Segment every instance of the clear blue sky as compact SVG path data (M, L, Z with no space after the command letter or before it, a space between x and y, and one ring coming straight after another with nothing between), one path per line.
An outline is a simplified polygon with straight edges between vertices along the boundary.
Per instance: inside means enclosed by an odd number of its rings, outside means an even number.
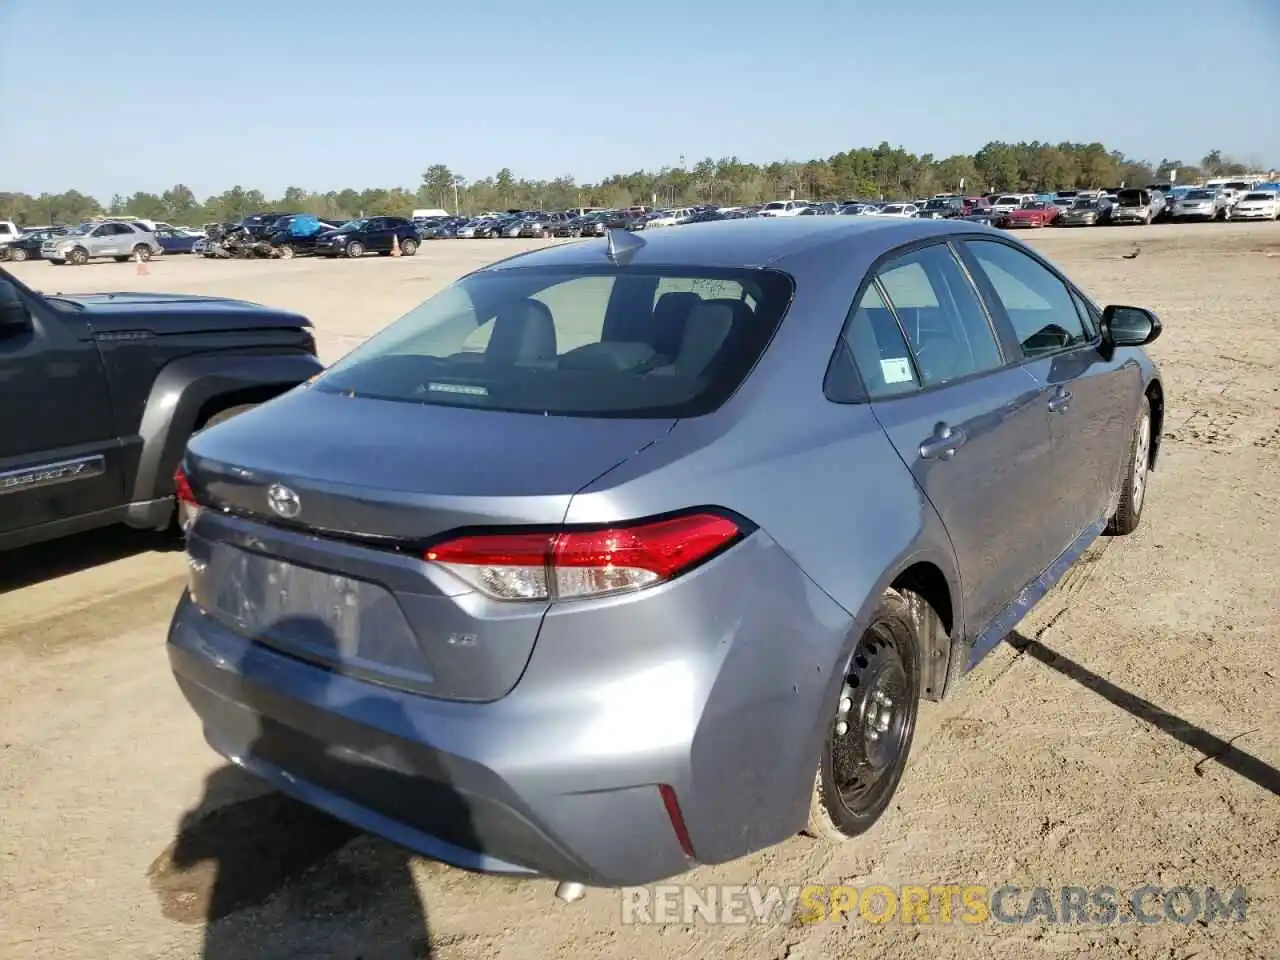
M597 178L612 173L735 154L745 160L807 159L885 140L918 153L972 152L989 140L1099 141L1139 158L1196 160L1214 146L1246 161L1280 162L1280 0L1077 0L1048 5L1024 0L682 0L494 0L441 4L423 0L224 0L154 4L0 0L0 190L54 191L76 188L102 198L184 182L202 197L238 184L277 195L290 183L312 189L417 185L425 167L437 161L474 180L509 165L517 176Z

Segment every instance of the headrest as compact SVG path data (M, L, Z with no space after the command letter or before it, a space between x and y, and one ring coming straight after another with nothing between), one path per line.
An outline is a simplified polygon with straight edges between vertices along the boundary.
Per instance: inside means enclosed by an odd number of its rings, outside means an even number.
M486 361L510 364L554 360L557 354L556 333L553 315L546 305L534 299L524 299L504 307L498 312L485 353Z

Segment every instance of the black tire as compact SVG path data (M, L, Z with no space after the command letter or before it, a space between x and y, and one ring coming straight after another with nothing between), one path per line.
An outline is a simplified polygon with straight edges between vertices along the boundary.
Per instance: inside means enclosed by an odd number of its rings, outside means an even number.
M146 262L152 260L152 251L150 247L144 244L139 244L134 247L132 254L133 258Z
M414 256L418 250L418 242L412 239L405 239L400 245L400 249L403 256L408 257Z
M8 259L12 262L25 262L28 258L28 254L26 250L22 248L10 248L8 251Z
M350 258L358 258L364 255L365 251L363 244L358 241L352 241L347 244L346 251L346 256Z
M1145 397L1137 419L1131 440L1126 471L1116 512L1110 519L1105 533L1112 536L1122 536L1132 533L1139 526L1149 484L1152 418L1150 406Z
M919 710L924 666L920 637L930 635L936 615L920 597L890 589L886 591L847 665L844 684L832 709L814 783L806 833L817 838L839 842L859 835L870 829L888 807L905 770Z
M234 406L217 411L209 416L192 431L191 438L205 430L259 405L251 403ZM167 527L161 531L164 537L170 540L176 545L185 539L179 518L177 506L175 502ZM173 469L179 465L175 463Z
M70 251L67 259L72 265L81 266L87 264L89 258L88 251L82 247L75 247Z

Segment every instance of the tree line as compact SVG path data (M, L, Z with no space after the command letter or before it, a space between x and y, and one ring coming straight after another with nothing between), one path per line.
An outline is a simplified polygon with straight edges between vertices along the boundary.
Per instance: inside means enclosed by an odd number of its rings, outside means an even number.
M1179 183L1248 172L1248 166L1213 149L1195 164L1168 157L1155 164L1125 156L1098 143L989 142L973 155L917 155L883 141L879 146L858 148L807 162L748 163L733 156L654 170L615 174L596 183L578 183L571 175L549 180L518 179L509 167L478 180L467 180L442 163L429 166L417 188L311 191L295 185L276 198L238 185L202 200L181 183L159 194L144 192L114 196L106 203L76 190L36 196L18 192L0 192L0 219L11 219L22 225L76 223L95 216L129 215L188 225L235 220L252 212L304 212L335 219L374 215L407 215L412 209L428 207L470 213L494 209L561 209L579 206L620 207L635 204L662 206L697 203L746 204L793 196L800 199L912 199L940 192L1033 191L1143 184L1175 178Z

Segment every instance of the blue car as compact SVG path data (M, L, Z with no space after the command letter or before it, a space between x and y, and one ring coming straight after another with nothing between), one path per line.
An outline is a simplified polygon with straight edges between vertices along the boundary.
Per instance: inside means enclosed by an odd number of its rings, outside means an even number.
M469 868L603 886L641 884L740 857L803 831L836 842L867 832L889 806L906 768L920 701L946 697L1104 531L1121 536L1139 527L1166 403L1158 371L1143 349L1162 329L1148 309L1099 305L1034 250L1000 232L956 219L813 216L712 222L642 233L611 227L605 237L510 257L462 277L301 387L194 436L174 481L188 542L189 584L172 619L166 648L177 681L213 748L290 795L424 854Z
M190 254L198 241L203 239L202 235L174 229L158 228L153 233L163 249L165 254Z

